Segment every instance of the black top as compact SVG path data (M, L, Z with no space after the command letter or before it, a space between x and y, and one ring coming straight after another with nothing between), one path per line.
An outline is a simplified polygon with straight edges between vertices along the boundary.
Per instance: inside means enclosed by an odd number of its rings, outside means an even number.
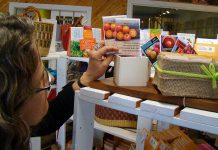
M36 126L32 128L32 136L40 136L48 134L53 132L60 128L73 114L74 110L74 91L72 88L72 82L69 82L68 84L64 86L62 91L58 93L58 94L49 104L49 108L48 112L41 122Z

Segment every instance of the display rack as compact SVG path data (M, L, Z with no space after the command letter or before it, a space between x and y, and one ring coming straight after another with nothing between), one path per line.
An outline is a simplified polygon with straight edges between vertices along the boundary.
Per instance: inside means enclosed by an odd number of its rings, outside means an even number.
M138 116L137 126L136 141L136 150L144 150L144 140L139 132L145 128L150 131L151 127L152 121L154 119L179 126L206 132L218 135L218 124L210 125L209 124L214 124L214 120L218 121L217 120L218 113L213 112L215 117L210 120L210 116L205 116L205 120L208 120L203 123L196 122L184 119L182 119L179 115L170 117L163 113L161 114L157 112L151 112L142 110L141 107L137 108L132 108L112 103L108 102L108 100L98 99L91 96L96 94L90 94L91 90L89 92L89 96L83 95L78 91L75 95L74 123L73 136L73 150L85 150L92 149L93 143L93 139L92 141L93 135L94 124L95 110L95 104L102 106L133 114ZM128 134L124 134L122 138L126 139L128 138ZM200 115L204 115L202 110L195 109L196 111L200 111ZM194 116L194 111L193 114Z
M68 66L67 65L69 61L74 61L87 62L87 63L89 62L89 58L81 57L68 57L66 54L66 52L57 52L53 54L49 54L47 57L43 57L42 60L57 60L57 92L59 92L61 91L63 86L67 84L67 70ZM66 124L63 124L59 130L58 133L58 137L57 141L61 147L61 150L65 150L66 144ZM96 129L98 129L109 133L109 129L105 126L100 125L96 124ZM113 61L111 64L110 62L110 66L112 66L114 65ZM69 119L72 120L73 120L73 116ZM135 133L130 133L130 131L126 133L133 134ZM122 135L119 136L122 137ZM117 130L116 128L115 130ZM132 138L131 140L133 140Z

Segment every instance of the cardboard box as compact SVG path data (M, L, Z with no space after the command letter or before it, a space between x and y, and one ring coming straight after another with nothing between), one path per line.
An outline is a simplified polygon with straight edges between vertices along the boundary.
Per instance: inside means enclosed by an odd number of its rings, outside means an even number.
M114 76L114 80L117 85L120 86L147 86L147 83L149 79L149 71L148 58L146 57L137 57L121 56L117 55L115 58Z

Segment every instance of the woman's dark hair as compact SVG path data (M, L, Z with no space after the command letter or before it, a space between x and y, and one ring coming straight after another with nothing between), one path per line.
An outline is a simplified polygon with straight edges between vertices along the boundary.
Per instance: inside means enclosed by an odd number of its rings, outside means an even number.
M24 17L10 16L0 17L0 142L0 149L8 150L15 149L24 150L29 149L29 142L30 128L25 122L18 114L18 108L33 94L32 79L33 75L35 72L40 59L39 54L37 50L34 38L34 26L33 22L29 19Z

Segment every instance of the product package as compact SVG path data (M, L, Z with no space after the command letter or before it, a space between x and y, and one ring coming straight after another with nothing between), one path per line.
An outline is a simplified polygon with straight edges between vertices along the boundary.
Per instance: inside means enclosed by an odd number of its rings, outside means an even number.
M141 56L140 47L140 19L124 18L116 18L115 21L116 26L115 31L116 32L115 39L116 45L119 50L119 53L122 55L135 56Z
M177 36L175 35L161 35L161 52L171 52L177 40Z
M163 30L161 29L150 29L150 39L155 38L153 37L157 37L159 40L161 37L161 35Z
M209 39L197 38L196 44L195 45L195 49L198 55L200 55L216 59L218 58L218 40L214 39Z
M140 44L141 46L146 43L150 40L150 30L148 29L142 29L144 30L140 30Z
M116 33L115 29L116 27L115 22L115 18L125 18L128 16L124 15L119 15L115 16L104 16L102 17L103 21L103 29L104 35L105 45L108 46L115 46L115 41Z
M196 54L196 51L194 49L195 38L195 34L181 33L177 33L177 36L178 38L173 48L172 47L172 52L182 53L191 54Z
M191 45L193 47L194 47L195 39L195 34L181 33L177 33L178 39L179 39L185 43L187 46L188 44Z
M96 43L100 42L101 38L101 29L95 28L94 29L90 26L85 26L83 27L71 27L70 30L70 47L68 51L68 56L75 57L88 57L85 51L87 49L94 49L96 44Z
M82 57L83 55L83 51L80 50L80 42L79 42L82 38L83 40L84 35L83 34L83 27L71 27L70 32L71 37L70 38L70 48L68 52L68 56L78 57Z
M178 38L174 46L171 51L172 52L182 53L189 54L196 54L196 52L193 47L189 44L185 45L187 44L185 43L179 39Z
M184 150L189 149L194 150L198 150L198 148L194 141L189 138L185 133L178 128L176 127L171 127L168 129L163 130L165 131L154 131L148 134L147 138L145 139L144 146L144 150L171 150L169 149L175 150L173 149Z
M158 54L160 53L160 42L158 38L159 37L155 37L153 38L143 45L141 46L142 52L143 54L147 56L152 64L154 64L156 62Z

